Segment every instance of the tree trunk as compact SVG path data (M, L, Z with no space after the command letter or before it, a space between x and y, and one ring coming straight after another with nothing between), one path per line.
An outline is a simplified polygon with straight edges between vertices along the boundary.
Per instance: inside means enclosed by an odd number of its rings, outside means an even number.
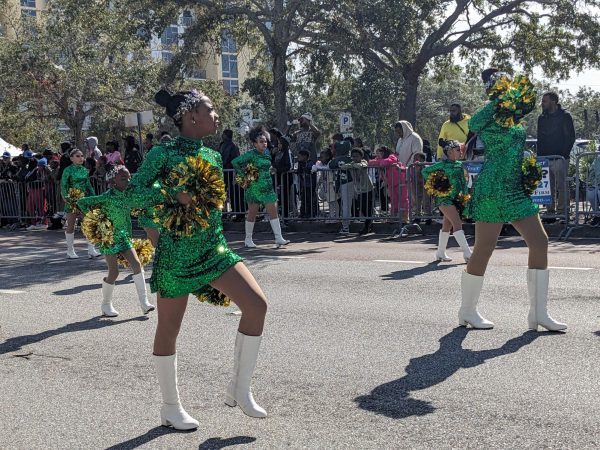
M399 120L405 120L411 123L416 130L416 106L420 72L418 73L414 70L404 75L404 92L405 94L404 99L399 106Z
M273 62L272 70L273 76L274 103L275 115L275 122L278 128L284 133L287 128L288 115L287 114L287 80L286 49L278 49L272 52Z

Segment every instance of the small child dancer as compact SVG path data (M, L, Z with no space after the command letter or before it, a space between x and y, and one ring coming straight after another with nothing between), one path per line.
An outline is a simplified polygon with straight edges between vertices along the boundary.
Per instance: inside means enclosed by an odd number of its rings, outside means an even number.
M103 301L101 308L103 316L115 317L119 314L112 305L112 296L115 282L118 277L119 272L117 259L120 254L126 259L133 271L133 277L142 311L145 315L156 307L149 303L143 268L132 242L132 229L130 211L132 205L128 204L123 192L129 184L130 174L126 167L122 165L117 165L107 172L106 179L110 189L98 196L84 198L78 201L77 205L86 216L82 228L86 234L95 234L87 238L101 238L102 242L99 246L99 251L104 254L108 268L108 275L103 279L102 288ZM107 237L107 220L112 226L112 238ZM99 210L96 222L88 213L92 210ZM102 229L103 235L99 235Z
M466 173L460 160L462 156L461 145L458 141L446 141L443 150L447 158L428 167L423 168L422 172L425 182L425 188L429 194L433 196L436 204L444 216L442 227L439 234L438 247L435 258L439 261L449 261L453 260L445 253L451 230L453 230L453 235L463 252L463 257L467 263L472 253L462 229L463 224L461 216L470 197L468 191Z

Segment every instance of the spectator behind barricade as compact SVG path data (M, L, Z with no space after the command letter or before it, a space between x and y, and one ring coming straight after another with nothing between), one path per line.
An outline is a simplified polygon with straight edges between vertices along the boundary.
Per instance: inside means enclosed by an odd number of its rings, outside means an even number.
M349 154L351 149L348 141L341 140L333 144L335 157L329 164L330 169L335 170L335 181L336 191L339 195L339 200L342 219L342 227L339 234L349 234L350 214L353 202L354 192L352 176L350 172L339 170L341 164L350 163L352 160ZM333 140L336 135L334 135Z
M278 146L274 148L271 156L272 166L276 172L274 176L279 205L281 208L281 214L284 219L289 217L294 203L291 198L293 182L293 176L290 172L292 168L292 157L290 149L291 142L289 137L273 133L277 136ZM276 128L270 131L278 131Z
M235 174L233 171L233 166L231 162L240 155L239 147L233 142L233 131L229 129L225 129L222 133L222 139L219 145L218 150L221 156L223 165L226 191L229 199L232 211L239 213L232 218L235 220L243 220L244 203L243 190L235 182Z
M335 158L339 155L337 155L336 145L337 145L343 141L344 141L344 136L340 133L334 133L330 138L330 142L329 147L332 152L333 158Z
M459 103L454 103L448 108L449 115L449 119L443 123L439 134L436 158L438 161L445 158L443 148L440 144L442 142L455 140L462 144L464 144L469 138L469 131L468 122L471 118L469 115L462 112L462 107Z
M411 175L413 178L410 184L410 196L412 204L412 215L414 216L413 223L420 223L422 216L430 214L431 203L429 195L425 192L422 171L427 161L427 157L425 153L415 153L413 160L414 160ZM431 219L427 219L427 223L431 223Z
M12 177L12 181L24 182L27 174L29 172L27 166L29 160L21 155L17 157L13 158L13 163L15 166L14 174Z
M575 133L573 121L571 114L560 106L558 94L552 92L548 92L542 95L542 114L538 117L537 156L545 156L558 155L564 158L565 162L559 159L549 159L549 170L552 201L547 208L548 215L558 214L562 216L569 205L569 198L565 182L566 174L572 148L575 142ZM552 222L556 219L550 218L545 222Z
M422 152L423 148L423 143L421 138L413 129L411 124L408 121L403 120L396 122L394 129L399 139L398 139L396 147L396 152L399 162L408 167L413 161L414 154Z
M373 155L372 154L371 149L365 146L362 139L360 138L356 138L355 140L354 138L354 143L353 147L362 150L364 155L364 159L368 160L372 159Z
M106 144L106 154L104 155L106 159L106 163L112 165L110 166L125 165L120 151L118 142L114 141L108 141Z
M333 158L332 151L328 148L326 148L321 151L319 160L312 166L312 171L317 173L317 195L320 200L328 203L329 215L329 219L337 219L339 216L339 195L335 188L335 177L329 166L329 165Z
M86 157L84 164L84 166L88 171L88 176L92 178L95 174L96 170L96 163L95 159L91 156L87 157Z
M377 157L368 161L369 167L375 167L379 168L379 177L383 182L387 195L380 199L380 204L387 204L388 197L391 205L390 214L397 217L402 209L402 221L407 223L408 215L408 194L406 188L406 173L405 166L397 160L396 155L392 154L390 149L385 146L381 146L377 151Z
M292 139L296 146L296 155L300 149L309 150L310 158L315 162L317 158L317 143L321 134L320 130L316 127L313 121L313 117L310 112L305 113L296 120L301 129L294 133ZM292 124L296 124L293 121Z
M134 136L128 135L125 139L125 143L124 162L126 167L131 174L136 173L142 161L142 159L140 151L139 146L136 142Z
M21 147L22 153L23 156L26 153L24 152L29 152L30 150L29 144L25 143L23 143ZM32 151L31 154L33 154Z
M596 157L588 169L586 198L593 212L597 214L600 212L600 157ZM589 225L596 227L600 226L600 215L594 215Z
M152 133L147 133L143 142L144 152L146 155L153 147L154 136Z
M8 152L4 152L0 161L0 180L8 180L12 179L15 175L17 173L18 169L11 159L11 154Z
M165 131L161 131L161 136L159 141L162 145L163 144L172 140L172 138L169 133L170 132Z
M300 218L313 218L318 216L318 202L316 188L316 174L311 170L315 162L310 160L310 152L305 149L299 150L297 158L298 162L296 172L298 176L300 196Z
M60 181L63 173L66 167L70 166L72 163L70 156L70 152L72 149L71 143L67 142L60 143L61 153L59 164L59 170L56 179Z
M219 145L218 150L221 156L223 164L223 169L233 169L231 161L240 155L239 147L233 142L233 131L229 129L225 129L222 133L222 139Z
M369 176L368 169L368 162L363 159L363 152L359 149L353 149L351 152L351 161L346 163L339 164L339 169L343 171L347 171L351 173L352 179L354 197L358 203L359 210L365 218L365 224L358 234L366 234L372 232L373 200L373 185Z
M423 152L425 156L425 161L428 162L432 162L434 161L434 157L433 152L430 141L425 139L423 139Z
M86 143L87 151L86 157L91 157L96 161L97 161L102 157L102 153L98 146L97 147L98 141L97 137L91 136L86 139Z
M30 226L26 228L28 231L46 229L48 222L47 216L48 214L48 206L46 196L47 183L51 180L51 172L46 158L42 158L38 160L32 158L27 165L28 172L25 178L27 191L26 211L29 218L30 216Z

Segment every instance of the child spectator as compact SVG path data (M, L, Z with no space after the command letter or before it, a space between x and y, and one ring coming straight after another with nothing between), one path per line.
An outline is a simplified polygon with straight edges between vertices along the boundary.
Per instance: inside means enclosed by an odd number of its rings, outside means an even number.
M333 153L335 157L329 164L330 169L334 170L336 192L339 194L339 202L342 215L342 227L339 234L349 234L350 214L353 201L353 192L354 192L352 176L350 171L340 170L340 165L352 162L349 152L349 143L346 141L334 144L335 151Z
M320 158L312 168L312 171L317 173L317 193L320 200L328 203L329 211L329 217L336 220L339 216L339 195L336 191L335 186L335 178L334 174L330 169L329 164L332 159L332 153L330 149L326 148L321 151Z
M316 190L316 175L312 170L313 162L309 160L310 156L309 150L305 149L300 149L298 152L298 164L296 172L299 180L299 187L301 203L300 208L300 218L314 218L318 216L318 202Z
M387 194L381 201L382 207L389 197L391 208L390 212L392 216L398 216L402 210L402 221L407 222L408 206L408 195L406 187L406 175L405 166L399 162L395 154L393 154L389 148L385 146L381 146L377 151L377 158L369 160L369 166L380 168L379 176L383 181Z
M369 177L368 168L368 162L363 159L363 152L359 149L353 149L351 152L351 162L339 164L339 168L343 171L347 171L351 174L353 181L354 198L358 201L359 208L362 215L366 218L365 223L359 234L366 234L372 232L373 200L373 185Z

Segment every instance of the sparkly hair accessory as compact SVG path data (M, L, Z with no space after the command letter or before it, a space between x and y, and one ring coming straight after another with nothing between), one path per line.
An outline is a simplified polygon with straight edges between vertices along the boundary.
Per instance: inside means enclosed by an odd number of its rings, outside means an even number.
M177 120L181 119L183 113L187 112L193 109L200 103L202 98L204 94L193 88L190 92L184 95L184 99L177 108L177 112L173 115L173 119Z
M122 165L115 165L111 170L106 173L105 178L107 182L115 178L121 170L126 169L126 166Z

